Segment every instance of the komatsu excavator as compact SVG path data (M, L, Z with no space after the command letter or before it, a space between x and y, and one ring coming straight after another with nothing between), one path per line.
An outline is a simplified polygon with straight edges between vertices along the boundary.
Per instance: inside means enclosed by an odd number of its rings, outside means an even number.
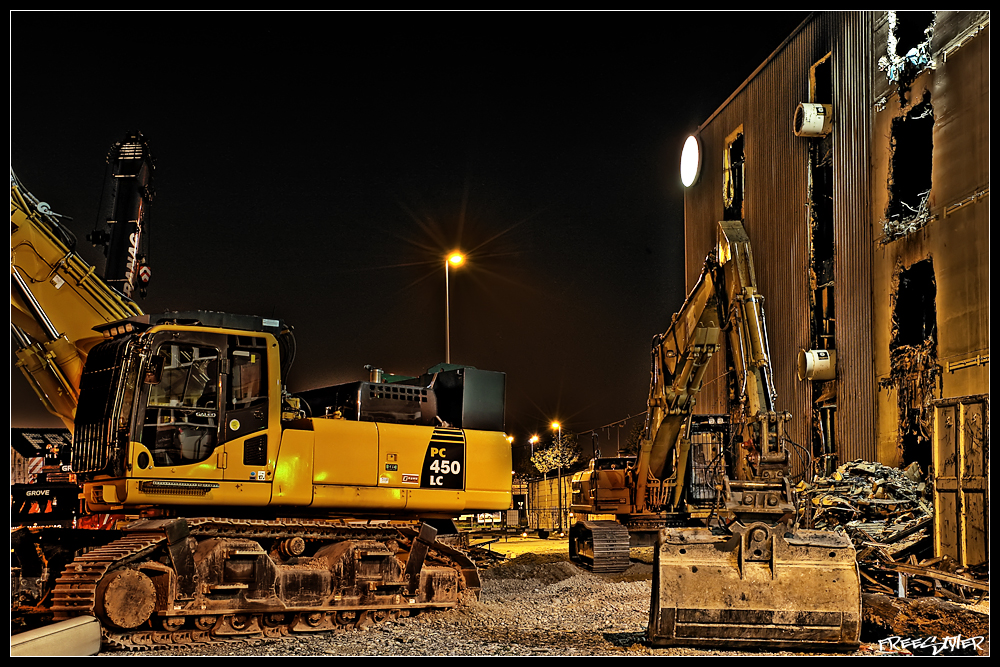
M118 517L111 530L70 529L54 533L25 528L12 532L12 557L37 580L14 588L34 592L35 611L50 612L54 621L92 615L101 621L104 645L129 649L269 637L358 626L427 609L455 607L480 588L476 566L458 547L441 539L458 514L509 508L511 451L504 434L504 374L458 366L391 383L377 377L291 396L284 383L295 350L290 328L280 321L208 311L151 315L100 277L75 252L61 220L24 189L11 172L11 313L18 365L42 401L73 433L71 462L84 512Z
M856 554L850 539L840 534L801 528L790 479L791 464L783 427L791 415L777 410L761 294L757 290L749 239L739 221L720 222L718 250L707 258L700 278L666 332L653 339L651 378L645 429L637 457L592 460L588 469L574 475L571 510L586 517L570 527L570 558L596 571L617 572L629 567L629 544L655 543L654 575L648 639L655 646L710 646L722 648L813 648L851 650L859 644L861 600ZM731 414L708 418L693 413L711 356L720 349L724 331L728 335L729 365L734 375L738 403ZM693 446L694 434L710 421L723 436ZM711 517L721 526L709 527Z

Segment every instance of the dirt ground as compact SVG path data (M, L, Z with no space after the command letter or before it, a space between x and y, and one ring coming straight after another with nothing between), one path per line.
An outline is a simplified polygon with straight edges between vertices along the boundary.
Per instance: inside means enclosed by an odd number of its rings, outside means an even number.
M652 576L652 547L631 550L632 564L624 574L595 575L569 562L567 538L508 535L497 533L476 533L469 542L479 553L482 596L458 608L413 615L359 629L328 633L304 633L246 644L228 644L166 648L152 654L159 656L463 656L693 657L714 656L738 657L748 654L704 648L653 648L646 643ZM988 654L988 646L957 648L937 638L988 638L988 626L981 626L982 619L970 617L958 626L954 607L900 607L896 609L892 625L877 629L872 637L864 638L858 650L836 657L862 657L924 654L948 656ZM768 656L807 658L835 655L823 653L802 654L787 652L755 652L755 657ZM101 656L129 656L129 652L109 651ZM886 607L900 604L894 600L876 601Z
M957 634L967 637L979 636L985 642L964 654L969 655L988 653L989 596L974 604L954 605L936 598L901 600L875 595L864 595L866 635L885 631L887 637L899 633L920 637L953 636ZM531 554L538 556L568 556L568 538L553 536L543 540L533 533L525 537L515 534L499 536L482 534L470 543L511 560ZM653 564L653 547L631 548L630 555L633 563ZM869 635L870 650L874 653L883 653ZM887 653L896 647L890 642L883 645ZM909 647L905 648L927 649L922 653L933 652L934 647ZM497 559L498 565L504 561Z

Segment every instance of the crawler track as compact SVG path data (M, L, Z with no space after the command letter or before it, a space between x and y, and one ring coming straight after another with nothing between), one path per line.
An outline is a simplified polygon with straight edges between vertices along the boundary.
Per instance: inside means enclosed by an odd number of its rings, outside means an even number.
M630 541L628 529L614 521L579 521L570 529L569 544L571 559L593 572L602 573L616 573L625 571L630 566Z
M83 615L97 616L104 628L103 644L117 649L145 650L174 646L254 641L300 633L340 631L375 624L390 618L412 615L422 610L456 607L469 596L478 596L480 585L476 567L463 553L434 541L434 534L401 527L359 527L337 522L289 519L271 521L202 518L183 520L139 521L124 530L124 537L76 557L57 579L52 597L52 610L56 621Z

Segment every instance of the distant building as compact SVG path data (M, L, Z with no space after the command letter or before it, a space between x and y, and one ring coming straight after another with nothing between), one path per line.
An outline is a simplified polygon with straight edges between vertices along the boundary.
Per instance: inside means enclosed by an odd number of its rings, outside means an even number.
M952 527L942 533L939 551L973 562L985 551L987 516L989 337L989 11L869 11L812 13L696 132L701 158L697 178L685 194L686 277L690 289L717 240L719 220L740 219L751 238L759 290L764 295L771 357L776 376L779 408L794 415L787 432L821 466L862 458L896 466L917 462L935 480L937 520ZM699 397L698 412L727 412L731 388L726 381L726 355L716 355L708 384ZM832 373L821 372L828 359Z

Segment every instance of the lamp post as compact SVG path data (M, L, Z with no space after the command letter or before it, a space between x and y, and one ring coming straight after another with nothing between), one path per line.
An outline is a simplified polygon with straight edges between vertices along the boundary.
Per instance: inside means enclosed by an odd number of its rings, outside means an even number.
M522 509L526 512L527 511L522 501L520 508L512 503L511 508L515 511L518 518L518 528L520 528L520 520ZM511 471L512 489L512 497L517 494L513 494L514 486L516 481L519 488L521 485L521 481L518 481L518 477L516 471L512 469ZM513 461L513 449L514 437L511 435L506 435L506 439L511 449L512 459ZM510 517L510 512L505 513L505 522L504 520L505 531L509 526L508 522ZM520 488L517 489L519 492Z
M533 466L533 461L530 460L533 458L533 452L534 446L539 440L538 435L533 435L529 440L530 448L530 452L529 461ZM530 519L533 510L531 500L532 500L530 490L530 480L528 483L528 490L529 530L530 528Z
M561 424L558 422L552 422L551 427L557 431L557 444L556 448L557 458L557 486L559 521L558 520L560 537L563 532L563 507L561 463L563 454L562 447Z
M446 288L446 323L445 340L446 344L445 357L445 363L450 363L450 303L449 280L450 266L459 267L464 263L465 259L464 255L457 251L450 254L445 260Z

